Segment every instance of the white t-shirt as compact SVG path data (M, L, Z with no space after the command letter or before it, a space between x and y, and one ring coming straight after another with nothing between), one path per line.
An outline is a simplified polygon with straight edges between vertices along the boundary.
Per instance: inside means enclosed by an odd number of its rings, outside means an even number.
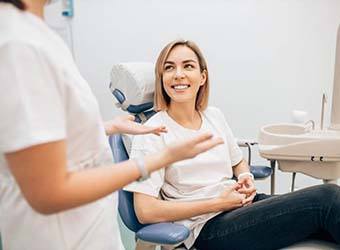
M79 72L68 49L62 40L39 18L27 12L20 11L10 4L0 3L0 228L4 249L9 250L66 250L70 249L89 250L97 249L114 250L123 249L120 238L117 220L117 204L116 193L92 203L70 210L47 216L35 212L26 201L9 170L4 154L40 144L65 139L67 147L67 168L71 171L112 164L112 157L103 126L97 102L90 88Z
M180 125L169 116L166 111L158 112L145 125L154 126L164 125L168 128L168 133L163 134L159 137L154 135L147 135L135 136L132 141L131 158L144 156L146 154L158 152L167 145L180 140L191 138L200 132L211 131L214 135L222 137L225 143L195 157L195 158L174 163L166 169L162 169L151 174L150 178L143 182L134 182L123 189L129 191L143 193L154 197L158 197L170 201L195 201L209 199L217 197L222 193L226 185L230 185L234 184L232 167L238 164L242 159L242 152L238 146L228 125L221 111L216 108L210 107L201 113L202 123L200 130L193 130L185 128ZM176 222L184 225L190 229L191 233L188 239L184 242L187 248L190 248L199 234L202 228L207 221L219 213L211 213Z

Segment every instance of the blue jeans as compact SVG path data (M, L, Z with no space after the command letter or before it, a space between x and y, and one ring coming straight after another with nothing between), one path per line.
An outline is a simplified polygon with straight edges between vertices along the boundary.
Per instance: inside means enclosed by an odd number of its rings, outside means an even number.
M278 249L311 237L328 239L340 243L340 187L333 184L325 184L304 189L294 192L278 196L271 196L263 194L257 194L252 205L244 207L231 211L222 213L208 221L203 228L195 242L195 247L199 249L254 250Z

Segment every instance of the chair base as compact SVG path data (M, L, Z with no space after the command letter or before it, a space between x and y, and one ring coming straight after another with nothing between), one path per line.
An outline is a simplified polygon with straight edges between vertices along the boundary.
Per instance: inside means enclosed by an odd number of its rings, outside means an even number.
M143 241L139 239L136 241L136 245L135 250L154 250L156 249L156 245Z

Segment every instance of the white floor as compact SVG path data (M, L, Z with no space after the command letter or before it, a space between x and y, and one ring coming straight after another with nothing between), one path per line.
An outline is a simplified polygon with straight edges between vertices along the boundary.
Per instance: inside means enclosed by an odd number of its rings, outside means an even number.
M303 242L301 243L295 244L292 246L285 248L281 249L284 250L336 250L340 249L340 246L327 242L323 242L314 240L310 240L310 241Z

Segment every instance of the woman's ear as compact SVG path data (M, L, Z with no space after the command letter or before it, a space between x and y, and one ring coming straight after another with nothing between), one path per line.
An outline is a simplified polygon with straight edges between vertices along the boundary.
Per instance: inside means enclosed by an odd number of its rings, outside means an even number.
M206 83L207 77L207 71L205 70L204 69L201 73L201 81L200 86L202 86Z

